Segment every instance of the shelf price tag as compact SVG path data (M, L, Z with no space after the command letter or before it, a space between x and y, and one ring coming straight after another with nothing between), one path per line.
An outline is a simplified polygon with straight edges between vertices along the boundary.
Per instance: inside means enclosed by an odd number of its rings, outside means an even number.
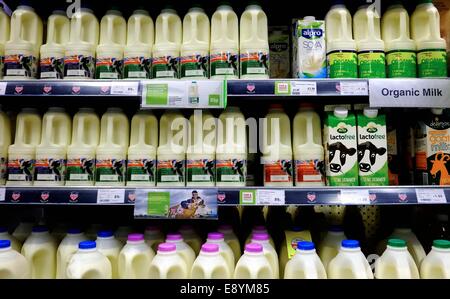
M0 82L0 95L4 95L6 94L7 82Z
M365 205L370 204L369 190L365 189L342 189L340 195L340 202L343 204L350 204Z
M341 95L358 96L358 95L363 96L367 96L368 94L368 86L367 81L343 81L341 82L340 83L340 91Z
M123 189L99 189L97 193L97 204L123 204L125 201L125 190Z
M136 96L138 95L139 87L139 83L137 82L113 82L111 86L111 90L110 94L113 95L121 95Z
M440 204L440 203L444 204L448 203L444 192L444 189L436 188L422 188L420 189L416 189L416 193L417 201L420 204Z
M309 82L303 81L292 81L291 84L291 95L310 96L316 96L317 94L317 83L314 81Z
M6 193L6 189L4 188L0 188L0 202L5 201Z
M257 197L256 195L257 202L256 200L257 205L285 205L285 190L267 189L259 189L261 190L257 190Z

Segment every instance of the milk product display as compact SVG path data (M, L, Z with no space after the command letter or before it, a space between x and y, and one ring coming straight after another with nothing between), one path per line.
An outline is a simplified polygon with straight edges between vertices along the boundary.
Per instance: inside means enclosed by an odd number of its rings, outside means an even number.
M180 68L180 78L209 78L209 60L210 38L210 23L208 17L202 8L198 7L192 7L185 16L183 22L183 39L181 47Z
M201 247L203 243L202 239L200 237L191 225L185 224L180 227L179 232L182 236L185 243L189 245L194 251L196 256L199 254Z
M119 278L124 279L145 279L150 278L150 273L149 271L150 265L155 254L151 248L145 243L143 234L129 234L127 242L120 252L118 262L118 270Z
M424 249L420 242L412 230L408 228L396 228L391 235L390 238L397 238L406 241L409 253L411 254L414 260L416 265L419 267L423 259L425 258L426 254Z
M375 267L375 278L380 279L419 279L419 272L417 267L412 257L407 249L406 242L400 239L390 239L388 242L387 248L381 257L376 260Z
M327 233L324 238L320 243L318 249L318 253L321 260L326 270L328 265L333 258L338 254L342 241L346 239L343 229L340 227L331 227Z
M158 145L158 119L149 111L140 111L132 117L131 128L130 146L128 149L127 172L127 186L137 186L141 185L152 186L156 186L156 153Z
M298 243L304 241L311 242L312 240L311 234L309 230L306 230L301 227L296 226L289 230L284 231L284 239L280 245L279 254L279 258L280 278L285 277L285 269L288 262L294 257L297 252L298 247Z
M420 275L422 279L450 279L450 242L447 240L434 240L433 245L431 250L428 254L422 261L420 268Z
M112 231L100 231L97 235L96 243L98 252L106 256L110 263L111 264L112 278L115 279L119 278L118 271L118 261L119 257L123 244L119 240L115 239Z
M232 277L232 273L229 268L224 258L219 252L219 245L217 244L207 243L203 244L199 255L194 262L192 268L190 276L191 279L228 279Z
M182 30L182 23L180 18L175 10L171 8L167 8L162 10L157 18L155 28L155 43L153 48L152 69L152 79L175 79L179 78L179 62L183 31Z
M232 250L233 252L235 263L236 263L241 256L241 249L239 240L233 230L232 226L228 225L220 225L218 229L219 232L224 234L224 239L225 241Z
M338 254L329 262L327 270L328 278L333 279L374 279L373 274L369 264L361 250L359 246L359 242L355 240L343 240Z
M127 242L128 236L130 234L133 232L133 228L129 226L121 226L119 227L118 227L114 234L115 238L124 244Z
M150 278L155 279L187 279L190 275L190 269L188 269L186 263L180 256L177 252L177 246L172 243L162 243L158 245L158 250L150 265Z
M11 123L9 118L6 113L2 111L0 105L0 185L4 185L6 181L7 177L7 169L8 153L8 149L11 144L11 139L12 135L11 128Z
M216 10L211 19L211 32L210 55L210 71L211 79L221 79L225 78L230 79L238 79L239 75L239 23L238 18L232 7L226 4L222 4Z
M298 242L297 251L293 258L286 264L286 268L284 272L284 279L326 279L327 277L325 269L315 250L314 243L305 241Z
M62 279L67 278L66 273L68 265L72 256L77 252L79 243L87 240L87 237L78 229L69 229L66 236L61 242L58 247L56 257L56 279Z
M270 78L288 78L291 76L291 72L290 41L290 31L288 26L270 26L269 28L270 68ZM295 36L294 36L293 48L296 45ZM293 65L295 66L295 61L296 57L294 55L293 60L294 60Z
M21 252L22 242L20 241L16 238L8 233L8 231L6 227L1 227L0 225L0 240L6 240L10 241L10 243L11 249L16 251L19 253Z
M31 235L34 224L33 222L21 222L16 228L13 233L12 236L14 237L22 243Z
M59 107L51 107L44 115L42 123L41 143L36 147L36 159L34 185L37 186L46 185L61 186L65 184L66 163L67 155L67 148L71 141L71 134L72 130L71 125L71 119L64 109Z
M26 258L22 255L13 249L12 249L10 240L5 240L0 238L0 279L31 279L30 270L30 265Z
M260 244L256 244L250 243L245 246L244 254L241 257L237 263L234 274L234 279L274 279L275 277L272 268L263 251L263 246Z
M69 42L70 32L70 21L67 17L64 11L56 10L49 16L47 23L47 33L46 44L42 45L40 49L40 79L63 79L64 75L64 69L65 45Z
M67 268L67 278L72 279L112 279L111 265L108 259L104 255L97 251L96 245L96 241L84 241L79 243L79 249L72 257Z
M253 227L253 228L250 235L247 238L245 244L250 244L253 237L253 235L258 234L268 234L268 232L265 226L261 225L257 225ZM272 237L269 234L269 243L273 246L271 247L275 248L275 244Z
M269 79L269 52L267 16L260 6L256 4L251 5L247 6L244 12L241 16L240 23L240 78L245 79Z
M139 9L134 11L128 20L127 29L127 43L124 52L124 68L123 77L126 79L151 79L151 61L152 49L154 42L154 23L147 10Z
M121 186L125 185L126 169L126 162L127 152L130 140L129 137L130 132L129 127L129 121L127 117L120 108L109 108L102 117L101 122L101 130L99 146L97 147L96 160L96 185L105 185L109 186L114 185Z
M4 51L5 43L9 40L10 32L10 16L4 11L3 6L0 6L0 29L1 27L0 34L0 79L4 78L3 77L3 71L4 55Z
M263 248L263 252L269 263L272 269L272 272L275 279L279 278L279 262L277 253L273 245L270 244L269 234L265 233L257 233L252 235L251 243L255 244L260 244Z
M171 233L173 234L168 234L166 237L166 243L175 244L176 246L176 250L178 255L182 258L186 265L189 273L190 273L192 266L196 256L194 250L185 242L184 241L182 235L178 233Z
M147 244L156 252L159 244L164 243L165 239L165 238L164 234L160 231L159 227L153 226L147 226L144 233L144 237Z
M229 270L230 275L235 272L234 271L235 263L236 262L233 251L230 246L226 243L224 238L224 234L219 232L212 232L214 233L209 233L206 242L206 244L216 244L220 247L218 248L219 253L224 259Z

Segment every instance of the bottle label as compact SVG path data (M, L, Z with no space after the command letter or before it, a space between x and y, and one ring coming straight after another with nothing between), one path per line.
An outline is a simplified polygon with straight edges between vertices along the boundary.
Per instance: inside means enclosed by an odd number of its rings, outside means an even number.
M157 165L157 183L166 183L170 182L177 183L185 183L185 168L186 160L158 160Z
M166 56L163 56L159 57L154 57L152 61L152 78L156 79L163 78L179 78L179 59L178 57Z
M128 160L127 171L127 181L136 182L155 182L156 170L156 160L152 159L147 159L132 159Z
M264 181L268 183L286 183L293 182L293 171L292 160L273 160L275 161L269 160L264 162Z
M215 160L205 159L200 159L196 160L187 160L187 182L215 182Z
M417 55L418 67L418 73L420 78L433 77L447 77L447 54L445 49L428 49L419 51Z
M357 78L358 74L358 70L357 55L355 51L334 51L327 54L328 76L330 78Z
M316 159L314 160L295 160L295 176L296 182L301 183L325 183L325 178L323 174L324 172L324 161Z
M97 58L96 63L96 74L95 78L98 79L122 79L123 69L123 60L115 58L116 57L110 57L108 58Z
M66 176L68 181L76 181L89 182L94 181L95 175L95 159L88 157L81 157L83 158L72 159L68 159L67 166L66 170L67 172Z
M126 161L119 159L103 159L101 160L97 160L96 165L96 182L124 182L125 180Z
M63 79L64 75L64 58L47 57L49 58L44 58L40 59L40 78L43 79Z
M10 159L8 162L8 179L9 181L13 181L32 182L34 174L35 162L35 160L17 159Z
M240 71L241 75L269 75L269 53L265 51L253 52L248 52L248 51L240 54Z
M37 72L37 58L33 56L27 56L19 54L17 55L6 55L4 61L4 76L13 76L31 78L36 78Z
M358 53L359 78L386 78L386 62L385 55L384 51L362 51Z
M63 159L59 159L48 158L44 159L37 159L35 165L35 181L46 181L57 182L64 181L65 175L65 169L66 161Z
M387 53L386 57L388 77L391 78L417 78L417 72L416 70L417 66L417 56L414 51L401 50L397 51L391 51Z
M232 182L241 183L245 182L246 175L247 169L247 161L239 159L229 159L225 160L217 160L216 164L217 172L217 182Z
M181 78L188 78L195 77L209 78L209 56L195 55L188 56L184 56L180 58L181 72Z
M150 79L151 77L151 58L145 57L126 57L124 60L124 78L127 79Z
M210 58L211 72L211 76L238 76L238 55L237 53L226 51L228 52L223 52L211 54Z
M93 79L95 72L95 58L91 56L75 55L70 56L66 56L64 60L64 77L79 77Z
M4 180L7 179L7 158L5 157L0 157L0 180Z

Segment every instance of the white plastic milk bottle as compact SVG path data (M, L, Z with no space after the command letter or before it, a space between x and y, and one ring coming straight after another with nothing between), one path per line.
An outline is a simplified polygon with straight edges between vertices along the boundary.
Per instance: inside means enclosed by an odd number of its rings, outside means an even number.
M0 59L1 57L0 66L0 79L4 78L3 77L4 50L6 42L9 40L10 34L10 18L8 14L4 11L3 6L0 6Z
M254 243L262 245L264 254L269 262L271 266L274 277L274 278L278 279L279 277L279 261L277 253L270 241L269 235L266 233L256 233L252 235L251 243Z
M185 186L185 169L187 142L188 122L178 110L167 110L162 116L160 120L160 133L159 144L157 152L157 186ZM186 138L175 138L175 136L182 137Z
M64 79L94 79L96 59L96 50L99 40L99 24L98 20L91 9L82 7L74 13L71 19L70 36L70 40L66 47L64 63Z
M6 227L0 226L0 240L9 240L11 244L10 244L12 249L20 253L21 252L22 242L20 241L16 238L8 233L8 231Z
M101 130L99 146L97 147L96 172L96 185L103 185L112 186L110 185L124 186L125 184L127 151L129 144L130 125L127 117L120 108L109 108L102 117L101 122Z
M227 4L222 4L217 9L213 15L211 21L211 33L210 56L210 73L211 79L221 79L225 78L230 79L239 79L239 73L239 22L238 17L231 6Z
M134 11L128 20L127 29L127 44L124 51L124 79L151 79L151 61L152 49L154 41L154 23L147 10L139 9Z
M112 231L99 231L97 235L96 244L97 242L97 247L98 251L108 258L111 265L112 273L112 278L115 279L119 278L118 271L118 261L121 249L122 249L123 245L119 240L115 239Z
M36 279L54 279L56 276L56 260L57 248L58 246L55 238L50 235L48 229L42 226L34 226L32 232L23 245L21 253L29 261L31 268L31 278Z
M156 153L158 145L158 120L151 111L140 111L135 115L133 117L131 123L131 130L130 145L128 149L127 182L127 186L140 186L138 185L152 186L156 186Z
M195 279L228 279L232 278L232 273L234 273L234 264L233 267L233 272L231 272L224 258L219 251L219 244L206 243L202 245L200 253L194 262L191 272L190 278Z
M156 252L159 244L164 243L165 239L163 232L161 232L160 228L156 226L147 226L144 232L144 237L147 244Z
M61 186L65 184L65 173L67 153L67 148L71 141L72 126L70 116L65 112L64 108L56 107L51 107L44 115L42 125L41 143L36 148L36 159L35 178L34 185L41 186Z
M95 241L84 241L79 244L79 249L72 257L67 268L67 278L72 279L112 279L112 274L111 265L109 261L106 256L105 256L97 250Z
M41 130L42 120L36 109L28 108L23 108L17 116L14 143L8 149L8 178L7 185L13 185L31 186L34 176L35 161L36 155L36 146L41 142Z
M268 232L265 226L263 225L257 225L253 227L252 231L248 237L247 238L245 244L249 244L250 243L252 239L254 234L268 234L269 236L269 242L275 249L275 245L273 239Z
M5 79L10 80L32 79L37 77L38 65L40 48L43 41L43 25L42 21L32 7L25 5L20 5L13 13L11 17L11 27L10 38L5 47L4 69Z
M31 279L30 270L30 265L26 258L11 247L11 241L9 240L0 239L0 279Z
M423 259L425 258L426 254L425 250L416 236L412 231L410 228L396 228L391 235L390 238L396 238L401 239L406 241L407 243L408 250L412 256L417 266L419 267Z
M180 68L180 78L191 78L200 79L202 78L209 79L209 61L210 39L210 22L208 17L201 7L192 7L185 16L183 22L183 40L181 48Z
M284 279L326 279L327 277L325 269L320 259L315 250L314 243L307 241L298 242L296 253L287 263L285 268L284 275Z
M11 123L9 118L6 113L1 110L1 104L0 106L0 185L4 185L6 181L7 177L7 169L8 153L8 149L11 144Z
M269 54L268 31L268 24L266 15L260 6L256 4L247 6L240 20L240 77L243 79L269 79Z
M175 9L167 8L162 10L156 21L155 32L155 43L153 48L152 69L152 79L175 79L179 78L179 61L182 38L182 22Z
M328 12L325 19L326 26L327 48L327 56L328 78L358 78L358 70L356 48L356 44L353 38L352 27L352 18L348 10L343 3L343 1L337 0L335 5L332 6Z
M225 241L233 251L235 263L237 263L238 260L241 256L241 248L239 240L233 230L233 227L230 225L223 225L219 226L218 231L224 234L224 239Z
M361 250L359 246L359 242L355 240L343 240L339 252L334 259L332 259L328 265L327 272L328 278L333 279L374 279L373 274L369 264Z
M381 28L382 38L385 43L387 70L387 76L390 78L415 78L417 74L416 67L417 66L416 45L414 41L410 37L410 21L408 12L401 3L397 3L388 7L387 11L383 14Z
M160 243L158 247L157 253L153 259L150 265L150 279L184 279L188 278L190 273L184 260L180 256L177 252L177 248L175 244L171 243Z
M178 233L171 233L166 236L166 243L168 243L175 244L177 252L180 256L185 262L188 270L188 273L190 273L192 266L196 256L194 251L183 239L182 235Z
M126 245L122 249L119 255L118 264L118 268L119 278L124 279L145 279L150 278L149 268L153 258L154 258L155 254L151 248L145 242L143 234L130 234L127 241Z
M246 185L247 161L247 142L245 118L243 114L238 107L229 106L221 114L219 118L217 136L216 165L216 185L220 187L231 186L235 186L237 187Z
M207 239L206 243L215 244L219 245L219 251L220 255L224 258L229 269L229 273L234 273L234 271L236 260L234 256L233 250L231 248L225 241L224 234L219 232L215 232L211 233L208 233Z
M382 255L382 256L377 259L375 265L375 278L380 279L419 279L419 272L414 260L411 255L408 251L407 246L405 241L400 239L390 239L388 242L387 248Z
M32 229L34 225L34 222L20 222L20 223L15 229L12 235L14 237L22 243L31 235Z
M78 229L69 229L66 235L59 245L57 250L56 265L57 263L56 276L57 279L63 279L67 277L66 274L67 267L72 256L72 255L76 253L78 249L79 243L87 240L88 238Z
M245 246L244 253L239 260L236 265L234 276L235 279L274 279L276 278L273 272L270 264L263 252L263 246L260 244L256 244L250 243Z
M55 10L49 17L47 23L47 33L46 44L42 45L40 49L40 79L63 79L64 75L64 61L66 46L69 41L70 35L70 21L67 17L65 12L60 10Z
M203 243L202 239L197 233L192 225L186 224L182 224L184 225L181 225L178 232L182 235L184 242L190 246L194 251L196 256L199 254L201 247Z
M122 79L123 75L123 66L124 50L127 40L127 25L126 21L119 10L115 9L112 9L107 11L100 24L100 41L97 48L96 71L95 79Z
M99 142L100 132L100 120L94 109L90 108L80 108L73 118L72 135L72 139L71 143L68 147L67 152L66 185L73 186L83 185L88 186L93 186L95 179L95 164L96 150Z
M329 263L338 253L341 246L342 241L346 239L343 229L340 227L335 226L330 228L324 238L320 243L318 249L318 254L326 270Z
M424 258L420 266L420 275L422 279L450 279L450 241L446 240L434 240L432 248L428 255Z

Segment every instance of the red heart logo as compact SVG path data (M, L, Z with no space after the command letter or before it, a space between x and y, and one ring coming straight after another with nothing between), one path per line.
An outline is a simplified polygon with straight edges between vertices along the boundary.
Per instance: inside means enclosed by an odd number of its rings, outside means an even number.
M71 202L72 201L76 201L78 199L79 195L77 192L72 192L69 197L70 197Z
M220 193L217 195L217 199L221 202L224 202L226 197L225 193Z
M72 92L76 94L80 93L81 88L78 86L73 86L72 88Z
M316 194L314 193L308 193L307 196L308 201L312 202L316 200Z
M101 92L104 93L108 93L110 89L110 87L108 86L102 86L101 88Z
M13 192L12 196L12 200L14 201L18 201L19 200L21 196L20 192Z
M398 195L398 196L401 202L402 201L406 201L407 199L407 194L401 193L399 194Z
M43 89L46 94L47 92L47 94L51 92L52 91L52 87L50 86L45 86Z
M377 197L376 194L369 194L369 199L371 202L376 200Z
M130 201L134 202L136 198L136 196L134 192L130 193L128 195L129 202Z
M251 83L250 83L248 84L247 85L247 90L249 93L253 93L254 92L256 88L255 84Z
M48 192L45 192L41 193L41 198L43 201L47 201L49 199L50 195Z
M23 92L24 88L23 86L16 86L15 88L15 92L19 94L21 94Z

